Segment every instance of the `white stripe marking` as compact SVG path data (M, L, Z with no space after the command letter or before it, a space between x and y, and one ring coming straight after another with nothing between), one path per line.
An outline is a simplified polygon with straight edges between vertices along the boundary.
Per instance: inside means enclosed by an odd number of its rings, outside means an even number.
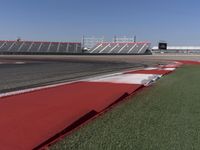
M164 68L161 70L172 71L176 70L176 68Z
M160 68L157 67L149 67L147 68L142 69L144 70L155 70Z
M107 45L106 45L103 49L98 52L99 53L101 53L111 45L109 44Z
M119 44L117 44L107 53L111 53L118 45L119 47Z
M86 81L93 82L104 82L113 83L130 84L139 84L146 85L152 81L154 81L161 77L160 75L150 74L123 74L119 75L108 77L103 78L94 80L88 80Z
M0 94L0 98L4 98L3 97L15 95L22 94L30 92L32 92L44 89L51 88L64 85L67 84L71 83L70 82L68 83L56 84L52 85L39 87L35 88L33 88L22 90L12 92L8 92L6 93Z
M144 44L138 52L138 55L140 53L147 44Z
M130 53L137 45L138 44L133 44L135 45L127 52Z
M93 50L89 52L92 53L97 49L103 45L104 44L100 44Z

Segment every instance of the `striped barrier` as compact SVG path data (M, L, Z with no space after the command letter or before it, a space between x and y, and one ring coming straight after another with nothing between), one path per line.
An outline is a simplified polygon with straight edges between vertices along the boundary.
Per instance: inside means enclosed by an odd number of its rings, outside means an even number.
M32 149L39 149L50 144L53 141L59 138L60 136L65 134L79 126L86 121L104 111L114 104L137 91L137 90L150 85L163 76L172 72L178 67L180 67L181 63L174 63L169 65L152 68L148 68L141 70L130 71L109 75L87 79L76 82L62 84L40 88L26 90L26 91L8 93L0 94L0 134L1 132L0 141L0 148L8 150L15 149L23 150Z

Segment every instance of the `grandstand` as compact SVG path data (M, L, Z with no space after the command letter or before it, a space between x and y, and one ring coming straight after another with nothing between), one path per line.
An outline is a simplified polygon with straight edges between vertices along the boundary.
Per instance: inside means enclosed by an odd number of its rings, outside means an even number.
M30 41L0 41L0 53L3 54L7 54L24 53L29 53L33 54L36 53L40 54L42 53L46 54L51 53L49 54L60 53L81 53L82 51L81 43L60 42L54 42Z
M143 54L147 53L150 49L150 43L146 42L101 42L103 43L99 43L91 49L90 48L89 53L94 54Z

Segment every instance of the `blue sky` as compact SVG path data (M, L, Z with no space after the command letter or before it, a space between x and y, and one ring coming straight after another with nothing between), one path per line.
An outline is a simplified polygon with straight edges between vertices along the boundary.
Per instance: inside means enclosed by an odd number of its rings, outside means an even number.
M82 35L99 37L104 36L109 40L115 35L122 36L126 35L128 36L137 35L139 41L149 41L155 44L160 40L164 40L168 42L172 45L200 45L200 1L196 0L0 0L1 9L0 10L0 40L7 39L12 40L19 36L20 37L25 40L77 41L81 41Z

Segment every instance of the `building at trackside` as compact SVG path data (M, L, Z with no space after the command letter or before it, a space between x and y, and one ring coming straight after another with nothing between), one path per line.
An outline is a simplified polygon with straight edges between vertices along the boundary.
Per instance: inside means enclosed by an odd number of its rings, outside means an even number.
M161 49L157 46L156 46L152 48L152 52L155 53L175 53L190 54L200 54L200 46L167 46L167 48L165 49Z

